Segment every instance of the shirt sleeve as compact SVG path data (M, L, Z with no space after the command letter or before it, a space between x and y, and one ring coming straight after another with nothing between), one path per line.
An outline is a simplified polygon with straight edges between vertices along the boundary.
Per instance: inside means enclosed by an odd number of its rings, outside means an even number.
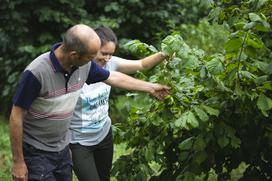
M107 64L108 65L110 65L109 70L114 71L116 71L118 68L120 64L120 62L124 61L125 59L115 56L112 56L112 58L110 60Z
M28 70L24 71L26 72L23 72L18 86L15 94L13 98L13 104L17 106L21 107L27 110L38 96L40 92L41 86L41 85L38 79L34 76L32 72Z
M91 66L86 83L89 84L99 82L106 80L107 80L110 74L110 72L108 70L104 69L98 65L94 62L92 60L91 65Z

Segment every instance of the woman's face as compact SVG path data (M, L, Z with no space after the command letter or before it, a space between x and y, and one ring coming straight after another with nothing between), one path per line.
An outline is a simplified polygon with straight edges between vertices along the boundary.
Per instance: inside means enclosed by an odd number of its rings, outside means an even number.
M111 58L114 52L115 52L116 46L114 42L108 42L102 46L101 47L97 54L97 56L95 58L95 62L99 65L103 67L104 67Z

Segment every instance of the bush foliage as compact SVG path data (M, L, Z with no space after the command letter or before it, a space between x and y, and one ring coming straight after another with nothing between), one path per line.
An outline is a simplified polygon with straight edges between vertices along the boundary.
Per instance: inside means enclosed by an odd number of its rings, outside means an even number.
M184 32L177 32L166 37L161 43L161 50L167 54L170 58L151 73L139 73L139 77L144 78L150 81L168 84L173 90L163 103L152 99L143 99L140 95L134 98L138 105L130 108L130 115L121 138L126 140L129 148L133 150L130 154L122 157L115 163L113 174L119 179L129 178L129 180L208 180L210 171L214 170L218 180L229 180L232 171L245 162L247 166L240 180L272 180L271 170L272 160L271 154L272 148L272 125L271 121L272 111L272 79L271 46L269 38L271 34L271 14L268 10L272 5L271 1L245 1L237 3L230 1L221 1L210 13L211 20L228 27L227 40L224 44L224 50L213 53L189 46L180 35ZM135 41L127 45L129 50L135 52L138 46L138 52L148 53L152 46ZM159 169L155 170L151 165L157 164ZM172 60L171 55L176 51L176 57Z

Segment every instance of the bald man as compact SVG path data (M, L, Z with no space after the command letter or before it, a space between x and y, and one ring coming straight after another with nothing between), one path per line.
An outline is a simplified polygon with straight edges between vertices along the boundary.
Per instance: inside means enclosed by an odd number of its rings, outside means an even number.
M65 34L62 43L58 43L52 46L51 51L45 53L39 56L28 65L22 74L19 84L13 99L13 105L10 117L10 135L13 158L12 174L13 180L34 181L40 180L59 181L72 181L72 164L68 148L69 140L68 130L70 122L81 88L85 83L89 84L102 81L113 86L127 89L147 92L160 99L169 93L169 88L165 86L138 80L121 73L108 71L95 64L92 60L96 55L100 47L101 43L99 38L92 28L82 24L71 27Z

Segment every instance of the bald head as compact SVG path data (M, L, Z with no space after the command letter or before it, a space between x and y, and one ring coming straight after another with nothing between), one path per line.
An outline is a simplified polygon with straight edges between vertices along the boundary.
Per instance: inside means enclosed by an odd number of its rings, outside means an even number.
M63 50L66 52L72 51L76 51L79 55L85 55L90 53L94 53L98 51L100 49L100 45L101 45L100 39L94 30L88 26L83 24L80 24L76 25L67 30L68 31L64 34L63 41Z

